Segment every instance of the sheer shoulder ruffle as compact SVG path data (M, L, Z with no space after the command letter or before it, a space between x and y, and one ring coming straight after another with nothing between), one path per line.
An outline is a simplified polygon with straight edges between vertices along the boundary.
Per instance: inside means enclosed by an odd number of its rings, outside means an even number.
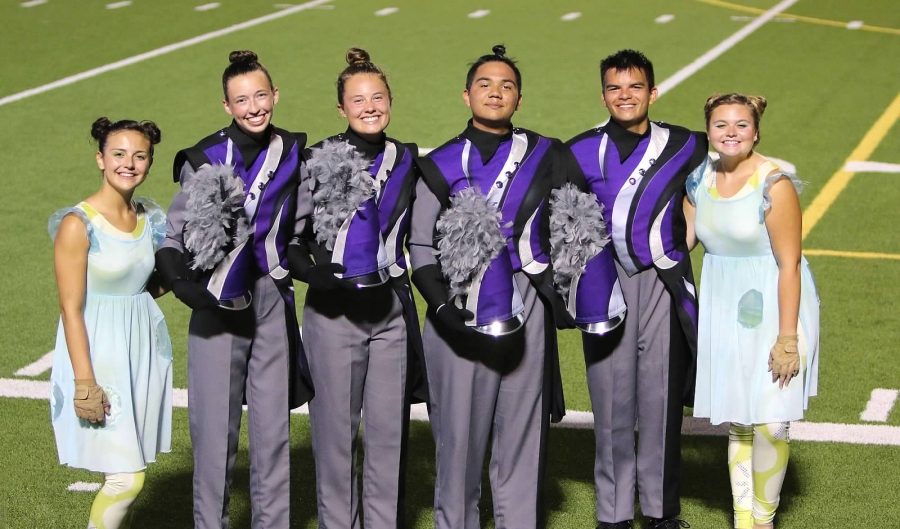
M138 197L134 199L135 203L141 207L151 230L154 249L157 249L164 239L166 231L166 213L156 202L151 199L144 197Z
M760 206L759 213L760 223L764 222L766 213L771 207L771 201L770 190L772 185L783 178L789 179L799 196L806 184L794 174L783 170L773 164L771 166L776 170L765 176L762 185L762 200Z
M72 214L79 218L85 225L89 241L93 247L94 237L92 224L85 211L77 206L73 207L69 207L58 210L49 217L48 224L48 231L51 241L55 241L56 236L62 221L68 215Z
M714 159L708 154L701 164L690 173L686 180L685 186L686 188L686 194L690 203L696 206L696 193L700 186L704 180L707 173L714 166Z

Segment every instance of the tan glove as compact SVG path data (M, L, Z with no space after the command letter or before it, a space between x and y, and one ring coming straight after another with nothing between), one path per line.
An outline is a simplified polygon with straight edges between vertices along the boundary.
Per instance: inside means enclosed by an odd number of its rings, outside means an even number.
M769 370L772 374L772 382L778 381L780 388L787 386L792 378L798 375L799 371L800 360L798 348L798 335L779 335L770 351L769 364Z
M80 418L93 423L102 422L109 413L110 405L106 394L93 378L88 379L75 379L74 406L76 415Z

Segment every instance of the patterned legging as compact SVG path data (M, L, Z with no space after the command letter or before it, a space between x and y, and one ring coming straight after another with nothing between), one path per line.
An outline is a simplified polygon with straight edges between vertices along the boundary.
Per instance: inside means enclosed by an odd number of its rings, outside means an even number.
M734 528L739 529L751 529L754 523L760 525L771 525L780 499L780 494L786 471L789 455L789 422L778 423L747 425L732 423L729 431L728 462L733 499L734 517Z
M143 488L145 474L142 472L128 473L106 474L104 483L94 500L91 508L88 529L115 529L128 526L123 524L129 512L129 508Z

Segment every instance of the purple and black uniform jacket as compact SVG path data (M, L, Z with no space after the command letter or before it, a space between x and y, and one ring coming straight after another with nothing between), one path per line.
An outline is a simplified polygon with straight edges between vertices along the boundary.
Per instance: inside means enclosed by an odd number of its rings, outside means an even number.
M507 250L513 273L524 271L545 302L546 353L547 395L552 397L551 411L555 421L561 418L565 410L559 371L556 335L549 299L554 295L550 265L549 230L547 211L551 188L562 181L559 160L562 147L560 142L525 129L513 128L509 134L500 136L478 130L470 124L464 132L417 161L421 176L444 210L450 206L450 197L468 187L475 187L490 200L491 192L499 194L498 208L502 217L500 224L501 231L507 240ZM432 245L436 249L438 232L434 229Z
M693 357L696 353L697 303L689 252L686 243L686 225L682 208L687 176L705 159L709 144L704 134L660 122L651 122L648 130L643 136L628 131L612 120L581 134L566 142L571 156L567 156L569 179L582 190L592 192L604 207L604 215L611 241L603 250L610 252L629 277L654 267L673 298L677 314Z
M245 196L244 212L251 226L251 236L241 250L234 251L208 275L202 279L219 299L235 298L246 292L257 278L267 274L272 276L279 285L290 285L287 260L287 247L294 235L296 224L296 198L303 148L307 139L304 133L292 133L272 126L266 138L259 140L251 138L233 124L202 139L198 144L177 153L174 165L174 179L182 183L204 164L223 164L233 167L235 174L243 180ZM186 198L179 193L169 211L170 230L183 231L185 224L184 213Z
M302 155L306 140L305 133L294 133L272 126L261 140L248 137L233 121L230 126L214 133L199 141L195 146L180 151L175 155L174 180L182 184L205 164L223 164L231 166L243 182L245 197L243 213L248 218L251 234L241 248L228 247L229 255L211 273L195 274L190 279L202 283L221 300L237 297L251 290L255 281L267 275L273 278L289 308L286 312L285 330L290 346L290 374L289 404L292 409L312 399L313 392L295 314L293 290L287 262L287 247L298 229L299 221L296 215L297 190L303 162ZM185 253L183 235L186 223L187 195L181 190L175 197L168 211L166 240L162 245Z
M405 277L407 268L404 247L409 230L409 208L415 185L413 162L417 154L417 147L413 144L405 144L386 137L383 142L369 143L349 129L344 133L330 137L307 150L306 156L327 141L345 141L372 163L367 169L375 182L376 194L362 205L340 229L332 251L327 251L315 242L312 219L315 213L310 186L305 177L300 189L298 217L305 219L302 237L308 246L316 248L311 252L315 258L325 253L331 262L341 264L346 268L343 277L353 277L388 270L390 277Z

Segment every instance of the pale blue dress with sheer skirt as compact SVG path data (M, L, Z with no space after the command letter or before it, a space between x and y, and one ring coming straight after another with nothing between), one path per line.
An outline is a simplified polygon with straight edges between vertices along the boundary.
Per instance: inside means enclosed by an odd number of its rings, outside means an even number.
M710 158L703 168L692 174L687 183L688 198L696 207L695 233L705 249L699 293L698 359L694 416L709 418L712 424L727 422L754 424L791 421L803 418L810 397L817 393L819 329L819 302L812 274L805 258L800 259L801 287L798 329L800 357L800 373L782 390L773 382L767 366L770 350L779 333L778 270L765 223L765 214L771 206L768 192L772 184L787 177L799 188L799 181L769 161L762 163L741 191L729 198L719 197L715 185L715 160Z
M92 424L77 417L73 410L74 377L61 320L58 329L50 380L50 409L60 463L74 467L107 473L132 472L139 471L155 460L158 453L170 451L172 392L172 349L163 315L153 298L146 290L147 281L154 268L154 253L165 234L165 214L156 204L146 199L135 199L139 214L135 231L128 233L118 230L85 202L56 212L49 220L50 237L54 240L60 223L66 215L75 215L86 224L89 241L86 292L83 309L95 379L107 394L111 406L110 413L102 424Z

